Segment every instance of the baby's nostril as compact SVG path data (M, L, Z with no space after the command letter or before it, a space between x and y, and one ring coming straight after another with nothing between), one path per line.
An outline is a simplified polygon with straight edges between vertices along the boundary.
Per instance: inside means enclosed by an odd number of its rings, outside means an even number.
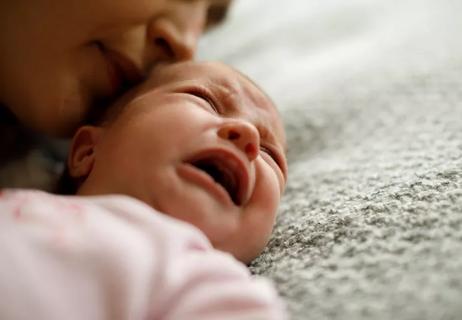
M228 139L231 140L235 140L240 138L240 134L237 131L231 130L228 133Z
M248 143L245 147L245 152L250 155L252 155L256 153L257 152L256 147L254 144L250 143Z

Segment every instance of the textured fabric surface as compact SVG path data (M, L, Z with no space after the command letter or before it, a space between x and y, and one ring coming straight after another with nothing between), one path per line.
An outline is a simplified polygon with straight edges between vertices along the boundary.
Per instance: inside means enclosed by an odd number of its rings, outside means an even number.
M288 133L290 169L289 181L273 236L266 251L252 264L251 269L272 279L287 302L293 319L462 319L462 18L462 0L407 0L401 1L343 0L237 0L226 25L207 36L200 46L200 58L225 61L250 75L272 96L280 108Z

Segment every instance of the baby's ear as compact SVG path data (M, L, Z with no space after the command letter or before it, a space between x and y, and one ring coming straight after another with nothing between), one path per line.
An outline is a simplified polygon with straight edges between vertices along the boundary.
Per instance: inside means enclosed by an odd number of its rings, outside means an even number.
M90 173L94 165L96 152L95 151L96 146L102 131L102 128L93 126L82 126L77 131L72 140L67 163L70 177L75 178L86 178Z

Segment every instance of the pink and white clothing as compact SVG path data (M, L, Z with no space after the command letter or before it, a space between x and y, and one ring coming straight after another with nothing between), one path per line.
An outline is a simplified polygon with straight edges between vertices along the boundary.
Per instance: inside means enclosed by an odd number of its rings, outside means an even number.
M0 196L0 248L1 252L0 281L0 319L90 320L95 319L127 320L166 319L208 320L247 319L285 319L284 305L269 281L251 276L246 267L228 254L213 249L207 238L197 228L159 213L143 203L125 196L95 196L91 197L57 196L38 191L16 190L2 190Z

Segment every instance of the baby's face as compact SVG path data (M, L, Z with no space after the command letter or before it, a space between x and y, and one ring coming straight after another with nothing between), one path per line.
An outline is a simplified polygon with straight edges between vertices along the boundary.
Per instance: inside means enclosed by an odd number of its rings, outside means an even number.
M117 95L121 88L138 81L150 67L160 61L178 61L190 59L194 54L198 37L206 27L220 19L220 12L224 12L230 0L56 0L16 0L12 1L0 1L0 103L6 106L25 124L35 129L54 134L70 134L82 119L90 107L96 103Z
M285 135L280 118L272 102L248 79L225 65L213 63L182 63L176 65L164 66L155 71L155 75L139 88L118 117L109 126L98 129L91 172L81 187L79 195L114 193L127 194L144 201L160 211L198 227L206 234L216 248L230 252L242 261L249 262L265 247L272 230L278 205L286 182Z

